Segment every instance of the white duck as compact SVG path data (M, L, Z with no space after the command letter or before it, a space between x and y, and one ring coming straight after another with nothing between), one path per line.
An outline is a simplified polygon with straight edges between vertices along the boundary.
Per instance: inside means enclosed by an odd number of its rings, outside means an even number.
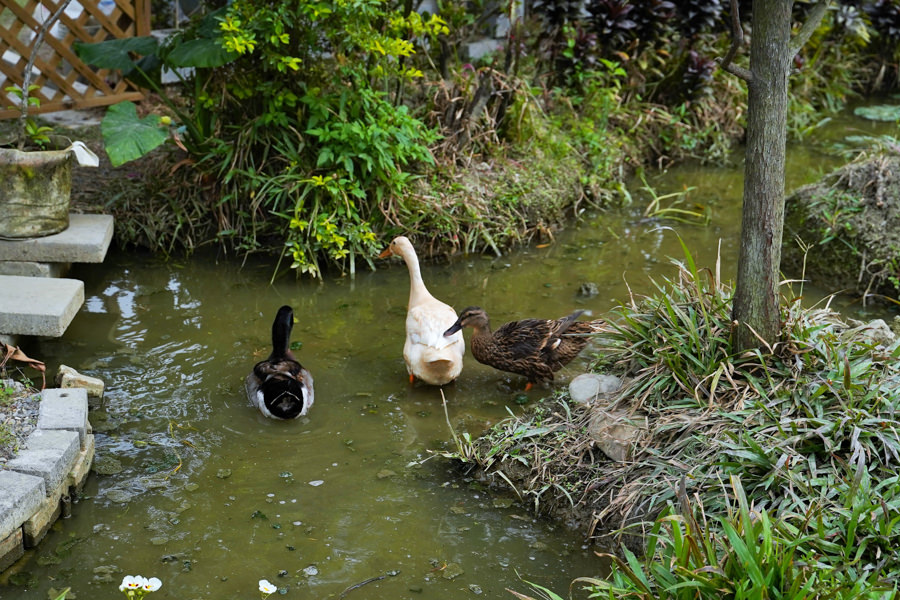
M417 256L412 243L404 236L397 236L378 258L386 258L392 255L400 256L408 267L410 278L410 290L406 323L406 338L403 353L411 383L417 378L431 385L445 385L458 377L462 369L465 342L461 332L445 337L444 332L456 322L456 313L453 308L433 297L428 291L423 281Z

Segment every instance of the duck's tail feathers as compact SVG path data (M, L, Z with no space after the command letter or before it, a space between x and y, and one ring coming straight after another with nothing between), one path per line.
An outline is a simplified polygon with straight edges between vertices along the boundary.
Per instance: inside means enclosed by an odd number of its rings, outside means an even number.
M610 331L607 322L601 319L589 321L577 321L569 324L567 328L562 333L567 337L581 336L602 333Z
M579 309L569 315L558 320L559 325L558 328L558 333L563 333L568 330L571 326L585 311L583 309Z
M271 377L264 384L260 391L264 398L264 405L273 416L284 419L290 419L305 415L312 403L311 389L307 388L297 381L283 378Z
M459 353L453 347L448 346L441 348L426 348L422 353L422 357L423 361L430 364L443 363L451 363L457 361L459 358Z

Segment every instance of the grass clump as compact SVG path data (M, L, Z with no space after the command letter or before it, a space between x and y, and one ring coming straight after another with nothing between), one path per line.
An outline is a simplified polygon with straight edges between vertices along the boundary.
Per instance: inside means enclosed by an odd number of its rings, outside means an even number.
M708 519L701 504L696 510L682 491L678 508L670 507L657 519L649 536L649 547L642 560L626 549L623 558L608 554L613 562L612 575L606 579L582 577L575 581L592 590L591 598L602 596L639 599L714 598L742 598L877 597L893 590L883 582L873 584L865 573L860 574L819 560L821 554L809 543L813 538L803 532L809 528L811 514L797 514L784 518L773 516L770 511L751 505L738 477L732 477L730 484L732 501L725 515Z
M900 573L900 557L892 550L900 541L900 421L900 348L886 327L849 321L827 308L804 308L798 296L784 300L782 339L763 351L736 353L731 346L731 291L715 271L698 270L688 253L675 279L657 283L653 296L632 298L615 312L596 369L617 373L626 385L603 406L570 405L564 393L526 416L507 419L461 453L484 476L510 486L538 512L555 514L582 528L585 534L620 556L608 580L578 580L596 597L745 597L879 594L893 588ZM636 427L627 461L612 461L602 452L592 427L598 413L617 413Z
M785 229L790 236L800 239L800 243L784 243L784 266L797 273L804 267L813 281L828 281L831 286L846 288L867 298L876 295L894 301L900 289L900 178L900 157L890 145L860 154L855 160L825 176L818 182L799 188L786 201ZM808 254L803 251L805 247L814 248Z

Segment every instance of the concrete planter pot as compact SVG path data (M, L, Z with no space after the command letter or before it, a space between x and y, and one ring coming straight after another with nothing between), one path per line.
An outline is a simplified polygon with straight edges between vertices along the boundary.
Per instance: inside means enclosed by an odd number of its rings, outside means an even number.
M69 210L71 191L71 170L74 163L97 167L98 158L79 141L64 150L24 151L0 147L0 238L20 239L51 235L65 230L69 224Z
M0 148L0 236L7 238L21 238L40 237L57 233L67 228L69 223L69 208L71 189L71 170L74 159L72 153L67 150L41 151L21 151L14 149Z

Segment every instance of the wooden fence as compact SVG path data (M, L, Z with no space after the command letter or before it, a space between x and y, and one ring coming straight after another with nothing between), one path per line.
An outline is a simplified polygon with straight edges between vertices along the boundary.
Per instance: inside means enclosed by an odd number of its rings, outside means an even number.
M93 42L150 34L150 0L72 0L59 20L45 37L34 61L32 83L38 86L30 95L40 100L40 107L31 107L30 112L40 113L108 105L124 100L135 100L142 97L141 92L109 71L85 65L75 54L73 47L75 41ZM0 4L0 119L16 117L19 113L20 100L5 89L11 86L22 86L27 63L34 49L34 43L40 23L56 12L62 0L3 0Z

